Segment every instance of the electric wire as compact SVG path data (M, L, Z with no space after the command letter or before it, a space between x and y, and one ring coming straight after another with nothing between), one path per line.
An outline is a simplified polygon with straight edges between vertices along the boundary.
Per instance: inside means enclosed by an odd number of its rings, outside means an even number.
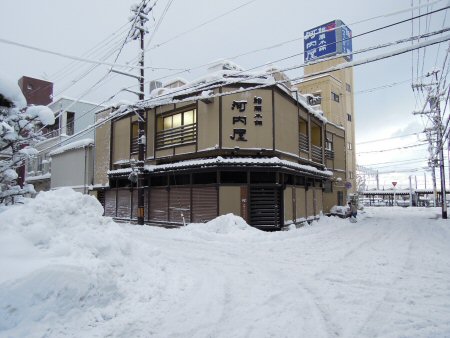
M320 73L328 73L335 70L338 70L361 65L396 56L410 51L416 48L422 48L426 46L449 40L450 36L443 37L423 42L414 46L400 49L389 53L390 54L383 54L361 61L355 61L330 68L321 72L311 74L312 77ZM244 88L224 93L215 94L209 97L217 97L230 95L246 91L263 88L279 84L283 84L291 80L279 80L281 81L276 81L243 89ZM109 117L101 121L97 122L81 131L69 137L72 138L89 131L89 130L120 116L116 114ZM150 99L143 102L136 104L134 108L144 107L149 104ZM196 100L196 97L190 97L185 99L181 99L177 102L183 103L181 102ZM41 150L40 153L59 146L58 142L57 144ZM156 99L161 100L161 96ZM152 102L156 102L155 98Z

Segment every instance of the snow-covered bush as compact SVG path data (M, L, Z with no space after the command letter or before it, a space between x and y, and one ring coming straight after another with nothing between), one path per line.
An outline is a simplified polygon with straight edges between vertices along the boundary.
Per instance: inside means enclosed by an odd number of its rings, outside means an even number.
M14 199L25 194L34 192L33 185L26 185L22 187L17 184L18 175L16 170L25 164L26 159L30 158L36 155L38 151L32 146L42 138L41 132L35 128L36 123L41 123L45 125L49 125L53 124L55 120L53 112L47 106L36 106L26 107L26 101L18 86L10 84L4 80L0 78L0 204L9 204L14 203Z

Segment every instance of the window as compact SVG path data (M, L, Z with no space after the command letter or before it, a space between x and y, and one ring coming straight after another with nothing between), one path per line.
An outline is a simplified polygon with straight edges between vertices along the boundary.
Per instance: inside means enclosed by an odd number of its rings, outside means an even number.
M67 129L66 134L69 135L73 135L74 133L74 129L75 113L71 112L67 112L67 120L66 125Z
M332 99L336 102L340 102L340 98L339 95L333 92L331 92Z
M350 123L352 121L352 117L351 114L347 114L347 118Z
M300 150L307 152L309 151L309 146L308 129L308 125L306 120L300 119L299 120L299 146Z
M32 84L27 84L27 89L29 90L33 90L33 88Z
M351 92L351 85L347 83L346 84L346 90L347 92Z
M139 149L139 145L138 141L139 137L139 128L138 121L134 121L131 126L131 133L130 148L130 152L133 154L138 153Z
M327 133L325 141L325 157L328 159L334 159L333 135Z
M354 177L353 176L353 172L351 171L349 171L349 179L353 179Z
M352 150L352 143L349 142L347 148L348 146L348 150Z
M159 148L195 142L196 138L196 109L185 111L167 115L162 115L157 117L157 124L156 147Z

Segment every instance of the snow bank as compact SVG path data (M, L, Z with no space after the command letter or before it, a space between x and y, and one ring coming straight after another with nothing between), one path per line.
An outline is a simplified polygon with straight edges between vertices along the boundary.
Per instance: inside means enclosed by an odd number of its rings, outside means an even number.
M250 226L241 217L231 214L226 214L218 217L206 223L192 223L185 227L181 228L181 232L186 234L186 233L195 238L210 241L238 241L261 238L262 234L262 231Z
M102 216L103 208L95 198L77 193L70 189L65 189L42 193L25 205L9 208L1 214L0 225L0 257L4 257L0 262L0 270L9 272L0 276L0 330L21 329L13 332L28 335L27 326L39 321L47 321L56 316L73 316L89 306L102 307L121 296L114 277L118 268L126 264L126 260L130 253L131 244L123 234L119 226L109 219ZM23 257L30 258L24 261Z
M97 200L66 189L40 194L22 206L9 207L0 216L0 337L7 337L335 337L449 337L450 281L450 230L447 220L439 220L440 210L436 208L370 208L358 215L358 224L335 217L326 217L303 228L273 233L268 233L249 227L242 218L228 214L204 224L192 224L177 230L115 223L102 216L102 209Z

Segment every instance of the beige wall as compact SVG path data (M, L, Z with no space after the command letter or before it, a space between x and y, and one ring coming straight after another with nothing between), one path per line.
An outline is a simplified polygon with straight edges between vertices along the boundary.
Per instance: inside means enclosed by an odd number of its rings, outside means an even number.
M126 117L113 123L113 150L112 148L113 156L112 161L113 165L116 161L125 160L130 160L130 118Z
M306 192L306 196L307 200L306 205L307 203L307 217L314 216L314 198L313 187L309 187L309 188Z
M219 215L223 215L225 214L232 213L236 215L240 215L241 211L241 204L240 200L241 188L240 186L219 186Z
M111 122L109 121L104 124L100 126L95 129L94 169L94 185L104 185L108 184L107 172L110 166L110 144ZM99 113L96 116L96 120L102 119L107 117L110 113L110 109L109 109Z
M322 102L321 107L326 117L332 122L345 128L346 170L346 176L345 180L351 182L353 187L357 186L356 185L356 167L355 144L355 126L356 120L354 110L354 95L353 68L349 68L333 72L328 75L308 80L298 86L302 93L313 93L317 91L322 91ZM347 62L344 58L339 58L305 66L305 75L323 71L331 67ZM340 96L340 102L338 103L332 100L331 95L331 90ZM347 114L351 115L351 121L348 121ZM347 90L347 84L350 85L350 91ZM353 179L349 178L352 171ZM352 149L348 149L349 142ZM354 188L350 191L355 192Z
M315 204L316 206L315 215L319 215L321 211L322 213L323 211L323 195L322 188L315 188L315 200L316 198Z
M199 101L198 105L197 122L198 130L197 134L198 144L198 151L214 148L219 145L219 116L220 104L221 98L215 97L211 103L206 103ZM215 94L219 93L219 89L214 91Z
M276 91L274 92L275 114L275 148L281 151L290 153L299 156L299 129L298 108L294 101L287 98Z
M291 221L295 221L293 218L293 196L292 189L291 185L286 187L283 192L284 196L284 203L283 201L284 207L284 223L291 223Z
M296 187L296 215L297 219L304 218L306 219L307 215L306 210L306 198L305 189L303 188Z
M272 126L272 91L268 89L261 89L225 96L222 97L222 147L227 148L232 148L239 147L240 149L251 148L256 148L273 149ZM253 101L255 96L262 98L262 106L263 126L256 126L254 123L254 106ZM235 129L246 129L245 137L247 141L242 141L232 140L230 137ZM241 113L236 109L232 110L232 104L234 100L238 101L247 100L246 111ZM233 124L233 116L247 116L247 124L239 123ZM224 91L228 91L235 90L235 88L224 88Z

